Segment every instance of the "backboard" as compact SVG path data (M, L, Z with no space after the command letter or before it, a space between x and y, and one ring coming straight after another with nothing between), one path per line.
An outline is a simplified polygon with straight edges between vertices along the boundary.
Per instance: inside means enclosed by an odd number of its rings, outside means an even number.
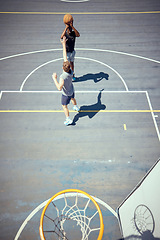
M152 167L138 184L129 195L121 204L118 208L118 212L119 222L122 234L125 240L134 239L160 239L160 158Z

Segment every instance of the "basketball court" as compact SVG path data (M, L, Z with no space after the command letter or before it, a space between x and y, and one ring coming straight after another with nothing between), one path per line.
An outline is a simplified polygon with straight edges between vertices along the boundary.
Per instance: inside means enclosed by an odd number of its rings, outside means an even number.
M58 192L67 189L79 189L91 195L98 203L102 212L104 224L104 234L102 239L117 240L130 233L125 233L125 225L119 223L117 209L122 205L122 215L129 206L122 203L160 157L160 82L159 77L160 71L159 46L160 30L160 4L155 1L134 1L126 3L125 1L81 1L26 1L20 2L16 0L11 2L2 0L0 15L1 23L0 67L1 71L0 82L0 128L1 136L0 140L1 164L0 172L1 186L0 204L1 208L1 238L5 240L14 239L39 239L39 226L42 209L50 198ZM52 73L56 72L59 78L62 71L62 46L59 39L64 28L63 15L68 12L74 17L74 25L81 35L76 41L76 51L75 66L76 80L74 84L76 99L81 111L79 113L72 110L73 105L69 104L70 116L73 121L71 125L66 127L63 123L65 118L61 105L61 92L57 91L52 78ZM156 217L152 232L154 239L160 239L160 233L156 230ZM70 239L79 238L76 234L77 226L72 226ZM137 236L133 239L142 239L141 233L137 231ZM150 185L155 181L152 176ZM143 212L143 206L137 201Z

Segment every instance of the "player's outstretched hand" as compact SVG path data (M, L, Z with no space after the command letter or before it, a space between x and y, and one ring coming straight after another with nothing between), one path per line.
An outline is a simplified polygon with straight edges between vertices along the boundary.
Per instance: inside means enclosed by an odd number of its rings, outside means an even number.
M69 24L65 24L66 28L66 31L69 27Z
M53 72L52 77L54 80L57 79L57 75L58 74L54 73Z
M65 43L66 43L66 36L63 36L63 39L60 39L60 40L62 44Z
M73 21L71 21L69 25L71 26L69 27L73 27Z

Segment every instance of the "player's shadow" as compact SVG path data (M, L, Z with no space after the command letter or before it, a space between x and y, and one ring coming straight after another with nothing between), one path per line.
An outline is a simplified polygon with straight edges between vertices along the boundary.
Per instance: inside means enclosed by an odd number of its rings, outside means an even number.
M78 114L76 114L73 120L72 125L76 125L76 122L81 118L87 116L89 117L89 119L93 118L100 110L104 110L106 107L105 105L101 103L101 96L102 92L104 89L100 91L97 97L97 103L90 105L85 105L80 107L80 110Z
M103 78L104 79L109 80L109 75L107 73L101 72L99 73L94 74L90 73L86 74L80 77L76 77L75 81L73 82L82 82L90 80L92 80L96 83L100 82Z

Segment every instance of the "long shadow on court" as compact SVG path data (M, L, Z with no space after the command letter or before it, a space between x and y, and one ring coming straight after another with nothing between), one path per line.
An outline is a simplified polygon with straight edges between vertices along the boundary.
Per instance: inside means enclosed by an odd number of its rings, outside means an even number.
M78 114L76 114L71 125L76 125L76 122L81 118L87 116L91 119L92 118L101 110L103 110L107 107L105 105L101 103L101 96L102 92L104 89L100 91L97 97L97 103L90 105L85 105L80 107L80 110Z
M90 80L92 80L96 83L102 80L103 79L109 80L109 75L107 73L101 72L99 73L94 74L90 73L86 74L80 77L76 77L76 80L73 82L82 82Z

